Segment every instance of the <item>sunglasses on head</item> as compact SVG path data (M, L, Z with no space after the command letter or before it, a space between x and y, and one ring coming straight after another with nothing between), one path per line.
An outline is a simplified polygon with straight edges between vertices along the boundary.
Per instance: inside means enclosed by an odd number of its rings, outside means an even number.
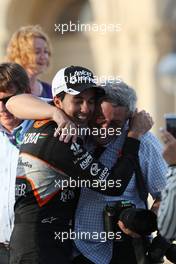
M10 95L12 96L5 97L0 99L0 103L1 102L4 104L6 104L9 99L13 96L15 95Z

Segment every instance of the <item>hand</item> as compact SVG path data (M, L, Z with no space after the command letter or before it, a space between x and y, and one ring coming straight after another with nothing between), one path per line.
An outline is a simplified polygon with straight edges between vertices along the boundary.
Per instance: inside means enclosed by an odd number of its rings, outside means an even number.
M158 210L160 205L160 199L156 199L153 203L150 209L152 211L157 215Z
M130 123L130 126L128 135L129 137L138 138L144 134L151 129L154 123L153 122L152 118L148 112L147 114L147 112L143 110L139 112L136 111L133 116Z
M164 130L162 131L161 132L161 136L165 144L165 147L163 152L163 156L167 163L170 165L176 164L176 139L168 132Z
M77 127L74 122L70 120L66 114L60 109L56 108L56 109L53 114L52 120L56 122L58 126L56 130L55 131L54 135L55 137L59 136L59 140L64 142L67 143L72 139L72 142L76 142L77 138Z
M126 234L127 235L128 235L133 238L138 238L141 236L128 228L125 227L124 223L120 220L119 219L118 224L119 228L123 231L122 232Z

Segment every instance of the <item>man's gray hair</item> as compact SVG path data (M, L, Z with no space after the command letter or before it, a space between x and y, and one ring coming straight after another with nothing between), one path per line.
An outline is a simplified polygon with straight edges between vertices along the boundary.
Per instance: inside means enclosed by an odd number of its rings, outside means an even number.
M118 106L122 106L127 107L127 108L130 112L134 112L136 108L137 96L135 90L122 81L118 80L113 80L103 83L102 88L103 88L105 92L105 96L102 98L113 103L114 104Z

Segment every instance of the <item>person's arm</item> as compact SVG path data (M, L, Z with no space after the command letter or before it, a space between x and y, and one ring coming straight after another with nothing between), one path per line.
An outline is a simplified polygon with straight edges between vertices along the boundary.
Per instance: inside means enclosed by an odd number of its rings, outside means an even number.
M56 108L40 98L30 94L19 94L21 95L17 95L10 98L6 104L6 106L9 112L13 113L12 114L20 119L52 119L54 112Z
M35 121L24 137L23 143L21 147L21 153L27 153L31 155L36 156L40 159L45 161L58 171L58 176L61 172L61 174L65 174L66 180L73 179L76 183L78 180L78 184L81 180L85 180L89 183L87 187L105 194L114 195L118 195L122 194L134 172L134 161L137 157L138 152L140 143L137 139L127 138L122 151L122 155L119 159L117 154L117 163L111 170L96 159L85 149L83 145L83 141L80 139L75 143L70 142L66 143L60 141L55 137L53 136L53 132L56 126L56 123L48 121L43 125L43 128L38 129L38 121ZM40 136L38 135L45 135L44 140L35 140L35 147L31 143L30 139L30 135ZM77 188L82 186L76 184ZM62 186L57 186L57 188L62 188ZM108 183L105 188L105 183ZM111 183L107 181L111 180ZM62 179L61 182L62 185Z
M162 155L162 151L163 149L161 144L157 138L151 133L149 132L141 138L140 153L139 151L141 169L143 174L144 181L146 185L146 191L152 196L153 200L158 199L156 198L160 197L161 191L165 188L166 184L166 178L165 176L167 172L167 164L163 158Z
M50 100L42 100L41 98L34 96L30 94L21 94L11 97L6 104L6 106L9 112L10 112L15 116L20 119L30 119L35 120L50 119L56 122L58 126L58 127L55 131L55 136L58 136L59 134L62 130L64 127L64 131L68 131L72 128L76 129L76 125L72 122L62 110L46 102L52 101ZM70 135L65 135L61 134L59 140L63 140L64 142L68 142L72 137L72 141L75 142L77 138L77 137L76 133L74 136Z
M83 148L83 145L76 143L71 144L70 150L67 149L70 144L66 144L56 141L53 145L53 152L52 161L54 166L60 165L65 173L74 178L79 176L82 179L88 179L91 183L92 189L103 193L109 195L121 195L126 188L134 172L136 159L138 159L138 155L139 147L140 142L136 139L150 129L153 123L151 117L144 111L136 113L136 114L125 142L122 149L122 155L119 159L117 155L117 161L115 165L111 170L99 162L89 153ZM102 180L107 182L111 181L111 186L107 186L106 190L101 190L101 188L93 186L94 181L100 181ZM61 152L63 156L55 154Z
M175 210L176 206L176 139L168 132L163 130L162 133L162 138L165 144L165 147L163 152L163 156L168 164L169 164L169 167L167 175L167 183L166 187L162 193L162 195L159 209L158 214L158 227L161 234L163 236L168 239L176 239L176 214Z
M176 205L176 166L173 166L169 168L167 176L168 181L166 187L162 193L160 205L158 212L158 228L160 232L160 234L166 238L167 239L176 239L176 209L175 211Z
M86 180L88 184L86 187L90 188L95 191L108 195L121 195L126 188L134 172L135 164L135 159L138 158L138 154L140 142L138 140L131 138L127 138L122 151L122 155L119 159L117 156L117 161L115 165L111 170L96 159L95 159L93 155L83 148L82 142L78 141L75 143L69 144L59 141L55 138L52 148L52 154L50 154L52 165L56 167L68 175L68 176L77 181ZM57 153L62 153L62 155L58 155ZM106 182L106 189L104 187Z

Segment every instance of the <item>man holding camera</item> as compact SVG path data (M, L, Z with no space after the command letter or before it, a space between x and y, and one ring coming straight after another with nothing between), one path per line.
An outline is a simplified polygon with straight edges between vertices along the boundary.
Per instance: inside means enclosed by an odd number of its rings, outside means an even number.
M92 191L85 188L82 190L76 214L75 226L76 232L93 232L102 233L104 230L104 224L103 213L107 205L112 206L116 206L116 201L128 201L137 207L135 208L144 208L148 193L150 193L155 200L154 207L158 207L160 194L165 185L165 175L167 168L166 164L163 159L161 153L161 146L157 139L152 134L148 132L140 138L141 142L140 146L139 155L140 167L137 163L138 175L141 178L137 180L136 175L133 175L125 191L121 196L111 197L105 196ZM103 144L107 147L106 152L102 158L100 159L109 167L113 166L117 152L120 155L122 145L126 136L131 118L136 108L136 95L134 90L124 83L114 81L114 83L106 83L104 89L106 93L104 98L100 99L99 106L99 111L96 111L97 115L95 123L100 127L122 127L122 134L116 138L110 137L106 138L104 141L99 139L97 144ZM136 257L130 236L127 236L124 242L117 239L115 241L109 240L103 243L102 243L101 239L77 240L75 242L77 247L82 254L82 256L78 257L79 261L74 263L90 263L90 262L98 264L129 264L136 264ZM120 227L126 233L135 237L139 235L137 234L128 229L126 230L125 224L121 221Z

